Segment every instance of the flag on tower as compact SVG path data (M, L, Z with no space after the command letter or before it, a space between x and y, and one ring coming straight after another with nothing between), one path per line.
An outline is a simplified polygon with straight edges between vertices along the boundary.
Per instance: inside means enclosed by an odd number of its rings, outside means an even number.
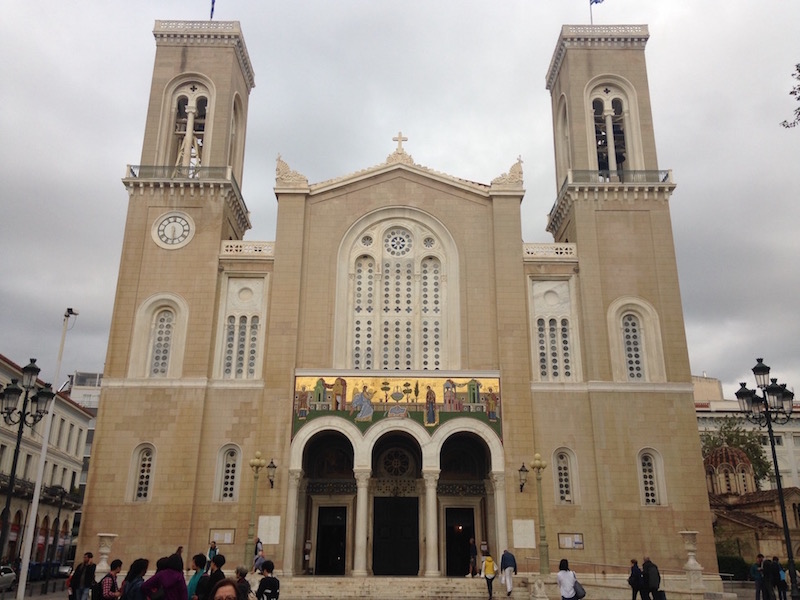
M598 4L603 2L603 0L590 0L590 5L593 4Z
M215 0L211 0L211 1L210 20L214 20L213 19ZM591 0L594 1L596 0ZM599 0L601 1L603 0Z

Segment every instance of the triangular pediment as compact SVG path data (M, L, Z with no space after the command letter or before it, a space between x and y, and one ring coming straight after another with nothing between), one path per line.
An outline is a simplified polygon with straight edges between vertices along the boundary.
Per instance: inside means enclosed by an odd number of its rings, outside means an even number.
M306 177L290 168L279 156L276 171L276 192L305 190L310 195L316 195L392 172L401 171L413 174L466 191L488 197L496 191L523 191L522 159L513 164L509 172L496 178L488 185L453 176L415 163L413 159L402 147L398 147L384 162L343 176L317 183L309 184Z

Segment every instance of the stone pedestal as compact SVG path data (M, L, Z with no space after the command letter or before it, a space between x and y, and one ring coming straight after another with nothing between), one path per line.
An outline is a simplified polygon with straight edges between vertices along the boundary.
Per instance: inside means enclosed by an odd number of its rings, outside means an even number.
M111 533L99 533L97 535L99 539L99 547L98 551L99 557L96 568L96 579L98 580L110 571L108 559L111 552L112 545L117 536L119 535Z
M696 561L697 543L697 531L680 531L688 557L687 561L684 566L684 568L690 591L696 591L703 590L705 587L703 580L703 567Z

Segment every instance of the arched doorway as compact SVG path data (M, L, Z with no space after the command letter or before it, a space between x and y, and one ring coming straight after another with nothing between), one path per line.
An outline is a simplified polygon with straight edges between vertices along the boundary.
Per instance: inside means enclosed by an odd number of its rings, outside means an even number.
M478 547L488 538L489 527L487 527L489 508L486 498L486 487L489 476L491 462L489 449L483 440L473 433L465 432L457 432L448 437L442 446L440 457L440 470L438 486L438 496L442 514L443 535L441 537L444 559L443 564L444 572L448 577L463 576L469 572L470 548L470 539L474 538Z
M371 482L373 503L372 538L372 571L374 575L391 576L415 576L420 574L420 543L421 537L420 500L425 490L421 480L422 453L417 442L405 433L393 432L382 436L373 447L372 458L373 477Z
M319 575L345 575L352 567L352 527L356 487L353 471L354 458L352 446L347 438L339 432L323 431L313 436L304 449L303 470L306 476L306 507L305 550L304 571Z

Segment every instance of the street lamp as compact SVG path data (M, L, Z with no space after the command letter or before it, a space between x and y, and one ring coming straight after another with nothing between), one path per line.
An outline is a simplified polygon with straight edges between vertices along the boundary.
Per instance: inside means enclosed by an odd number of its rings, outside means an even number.
M788 422L793 408L794 393L787 389L785 384L778 384L776 378L769 379L770 367L764 364L762 358L757 358L757 364L752 368L756 381L756 386L762 390L763 395L759 396L754 390L748 390L744 382L740 383L740 388L735 394L742 411L747 413L747 419L761 427L767 426L775 473L787 554L788 568L791 585L791 596L793 600L800 600L800 590L798 590L797 579L786 509L776 452L776 447L773 429L773 423L781 425Z
M539 521L539 571L541 575L549 575L550 571L549 566L549 550L546 536L542 495L542 472L547 466L547 462L543 460L540 454L536 453L532 462L532 467L536 474Z
M16 480L16 472L24 426L27 425L31 428L47 414L48 403L55 396L49 384L45 384L44 388L30 396L30 392L35 389L37 379L40 369L36 364L36 359L31 358L29 364L22 369L22 388L18 384L18 379L13 379L0 394L0 413L8 425L19 425L17 433L16 442L6 495L5 506L2 513L2 531L0 535L0 556L5 552L5 546L8 539L11 501ZM21 409L17 408L20 396L24 396ZM30 400L32 410L28 412L28 404Z
M59 502L57 514L53 527L54 532L53 541L45 557L46 561L49 563L46 572L45 581L42 586L41 594L47 594L54 561L58 546L60 531L60 519L65 497L68 493L66 489L61 486L55 486L50 489L51 493L59 498Z
M245 549L245 558L244 565L250 569L249 565L252 565L254 559L255 537L255 518L256 510L257 488L260 470L264 468L267 464L265 459L263 459L260 451L256 451L253 459L250 459L249 464L254 474L254 483L252 495L251 512L248 530L248 537Z

